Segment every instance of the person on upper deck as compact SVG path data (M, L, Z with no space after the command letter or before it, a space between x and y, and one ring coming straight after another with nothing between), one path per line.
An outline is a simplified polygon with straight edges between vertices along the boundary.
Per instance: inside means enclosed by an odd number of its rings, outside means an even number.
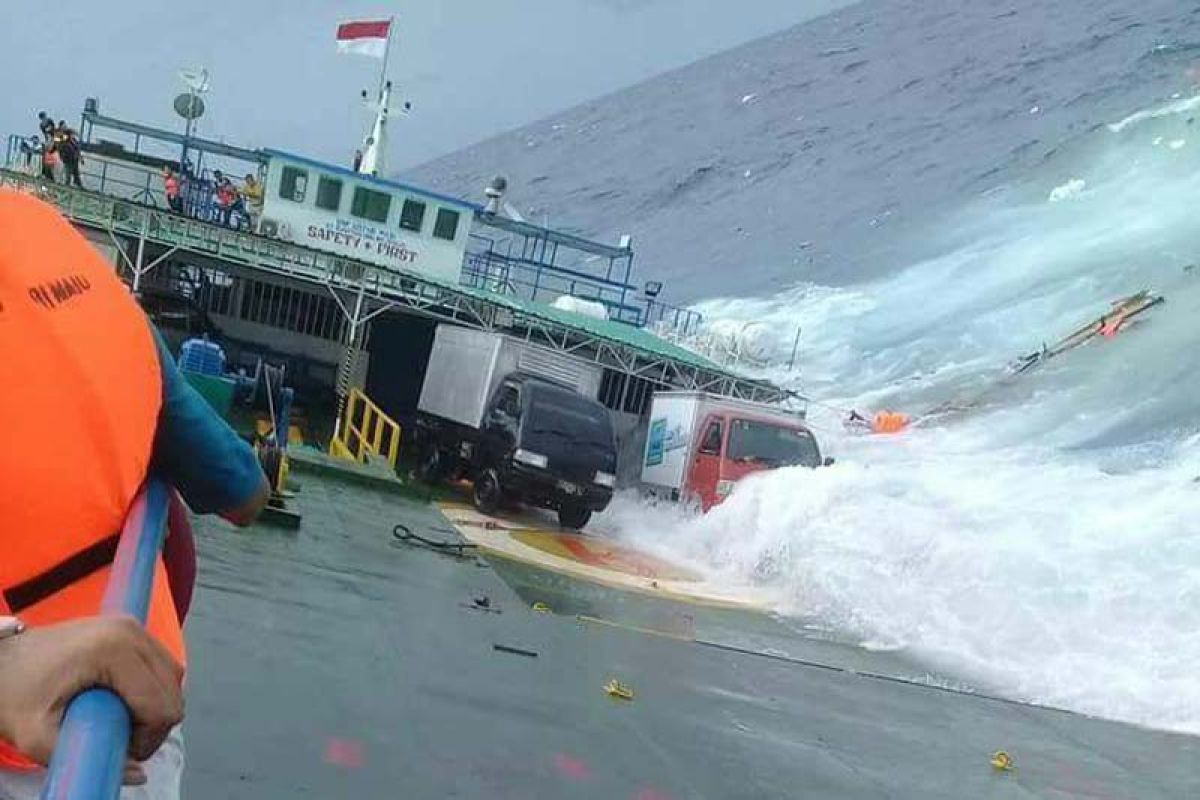
M163 167L163 173L164 195L169 209L174 213L183 214L183 204L181 190L181 183L179 177L169 165Z
M40 164L41 157L44 147L42 140L39 136L35 135L27 137L22 137L19 146L23 161L23 167L26 172L32 174L36 174L35 165Z
M217 206L217 219L219 223L230 227L232 214L239 197L236 189L230 179L218 170L213 172L214 180L214 189Z
M195 553L186 513L176 497L168 536L156 570L147 629L129 620L97 617L122 521L145 479L152 473L171 484L196 513L218 513L237 525L250 524L265 504L270 490L255 455L181 376L164 345L110 265L55 209L32 195L0 190L0 360L16 379L0 395L0 418L20 422L8 427L0 458L0 749L0 797L12 800L38 799L65 705L78 691L95 686L109 687L124 699L133 717L126 780L144 785L123 791L122 800L172 800L179 797L183 761L181 681L186 661L182 624L189 608L195 577Z
M41 155L41 175L42 179L50 183L55 183L56 180L54 172L61 162L56 145L52 139L43 144Z
M264 205L265 195L264 187L253 174L247 174L244 179L242 194L248 207L248 214L249 224L251 232L257 232Z
M54 133L54 146L62 162L64 183L83 188L79 168L82 161L82 152L76 133L66 125L65 121L60 121Z
M39 129L46 143L50 143L53 139L56 127L52 118L44 111L38 112Z

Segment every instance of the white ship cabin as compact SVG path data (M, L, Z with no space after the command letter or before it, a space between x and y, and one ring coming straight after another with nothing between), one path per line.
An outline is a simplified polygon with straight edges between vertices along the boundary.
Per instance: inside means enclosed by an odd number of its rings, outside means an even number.
M388 267L417 272L458 284L473 217L479 207L472 203L399 182L378 178L278 150L266 149L261 152L267 159L262 234Z

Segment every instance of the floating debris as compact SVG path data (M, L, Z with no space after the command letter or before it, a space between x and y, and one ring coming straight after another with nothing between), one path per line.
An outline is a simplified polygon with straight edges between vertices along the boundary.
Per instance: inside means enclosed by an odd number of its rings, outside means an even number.
M634 700L634 691L629 687L620 683L617 679L613 678L606 683L603 688L606 694L615 699L630 701Z
M466 609L488 613L500 614L503 610L498 607L493 607L490 598L486 595L480 595L472 598L471 603L465 603L459 604Z
M538 658L538 652L516 647L495 643L493 643L493 650L500 652L532 658Z

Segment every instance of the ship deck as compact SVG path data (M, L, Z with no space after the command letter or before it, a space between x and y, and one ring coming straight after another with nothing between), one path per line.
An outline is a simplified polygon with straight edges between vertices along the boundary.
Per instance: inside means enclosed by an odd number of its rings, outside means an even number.
M897 654L871 652L815 636L759 611L649 595L481 550L462 558L394 540L397 522L428 538L458 541L455 529L428 498L379 483L346 482L327 469L322 474L298 472L294 506L304 517L298 532L259 526L241 531L209 519L196 521L201 568L189 635L186 796L208 798L385 797L588 798L761 798L795 796L830 798L1176 798L1200 795L1199 739L929 686L930 670ZM602 688L613 678L634 691L633 700L613 699ZM1016 769L998 772L989 762L997 749L1011 753Z

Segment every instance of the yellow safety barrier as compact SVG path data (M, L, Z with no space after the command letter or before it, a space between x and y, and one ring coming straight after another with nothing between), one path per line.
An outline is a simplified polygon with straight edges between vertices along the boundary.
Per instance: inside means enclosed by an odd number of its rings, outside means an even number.
M369 455L385 458L391 466L395 468L401 437L401 427L357 388L353 388L348 395L344 415L330 443L329 452L332 456L364 463Z

